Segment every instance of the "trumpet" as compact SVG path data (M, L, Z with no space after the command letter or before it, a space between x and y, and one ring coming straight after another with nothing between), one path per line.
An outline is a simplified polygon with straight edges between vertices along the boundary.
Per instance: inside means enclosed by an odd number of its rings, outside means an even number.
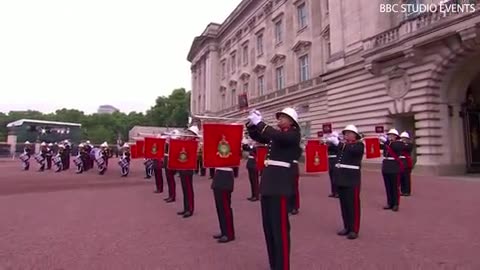
M244 117L240 118L226 117L210 116L202 115L191 115L193 116L189 117L189 123L191 123L195 121L195 120L199 121L197 120L203 121L201 120L208 121L222 122L239 123L245 123L245 119Z

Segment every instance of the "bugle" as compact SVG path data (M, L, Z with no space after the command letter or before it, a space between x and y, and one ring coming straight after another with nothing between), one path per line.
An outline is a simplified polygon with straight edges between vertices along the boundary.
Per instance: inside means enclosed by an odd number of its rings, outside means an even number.
M198 120L202 120L209 121L207 120L218 121L233 122L244 123L245 121L245 117L238 118L228 117L209 116L201 115L191 115L192 121Z

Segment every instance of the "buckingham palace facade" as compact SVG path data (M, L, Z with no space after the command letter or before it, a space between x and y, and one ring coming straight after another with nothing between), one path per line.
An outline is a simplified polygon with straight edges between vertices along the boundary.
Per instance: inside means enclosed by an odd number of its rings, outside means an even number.
M407 130L415 139L416 173L442 175L480 172L480 6L474 1L458 0L442 1L442 5L470 5L468 12L453 8L438 12L381 12L381 4L396 2L409 5L440 4L440 0L243 0L222 24L210 23L199 37L195 37L187 58L191 65L192 86L191 109L192 113L232 117L246 116L238 107L239 94L247 93L250 108L259 109L268 120L273 120L274 112L288 106L294 106L299 112L303 133L314 138L325 123L331 123L334 130L339 131L348 124L354 124L367 136L375 136L375 126L394 127L401 131ZM364 160L364 167L378 167L382 159Z

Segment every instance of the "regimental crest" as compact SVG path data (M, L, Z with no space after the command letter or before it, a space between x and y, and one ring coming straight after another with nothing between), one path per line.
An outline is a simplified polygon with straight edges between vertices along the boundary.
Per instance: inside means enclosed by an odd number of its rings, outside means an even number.
M315 152L314 160L314 164L315 166L319 166L320 164L320 157L318 153L318 151Z
M371 154L374 154L375 153L375 149L373 144L371 144L370 151Z
M216 154L221 158L227 158L231 156L232 155L231 150L231 148L228 142L225 138L225 135L222 135L222 140L220 140L220 141L217 148L217 152Z
M157 154L157 145L158 144L154 143L151 149L151 153L155 155Z
M179 162L183 163L187 162L188 158L187 152L186 152L185 148L182 148L182 150L180 152L178 160Z

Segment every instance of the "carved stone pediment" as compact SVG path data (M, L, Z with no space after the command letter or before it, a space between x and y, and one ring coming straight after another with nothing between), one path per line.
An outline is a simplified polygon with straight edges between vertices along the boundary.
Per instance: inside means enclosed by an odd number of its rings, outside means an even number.
M375 75L379 75L380 73L380 67L378 63L374 62L367 62L364 67L370 74Z
M229 81L229 86L233 86L237 85L237 81L232 79Z
M253 71L256 73L258 73L263 71L267 68L266 67L265 65L258 64L254 67Z
M227 87L225 86L220 86L220 92L222 93L223 92L224 93L226 91Z
M242 72L240 76L240 80L244 81L249 79L250 78L250 74L246 72Z
M267 15L271 13L273 6L273 0L272 2L271 0L267 2L263 8L264 14Z
M300 40L296 42L296 43L292 48L293 51L297 53L301 53L306 51L310 48L312 43L310 41L306 41Z
M330 28L328 24L323 30L322 29L321 35L323 38L328 40L330 35L329 36L330 32Z
M238 39L240 39L242 35L242 29L241 29L236 32L235 37Z
M251 18L248 22L248 27L252 29L255 27L256 19L256 17Z
M386 83L388 95L394 99L400 99L404 97L408 92L410 88L411 83L410 78L406 71L403 69L396 67L388 74L388 78Z
M285 61L286 56L282 54L276 54L271 58L270 62L274 64L277 64L283 61L284 59Z

